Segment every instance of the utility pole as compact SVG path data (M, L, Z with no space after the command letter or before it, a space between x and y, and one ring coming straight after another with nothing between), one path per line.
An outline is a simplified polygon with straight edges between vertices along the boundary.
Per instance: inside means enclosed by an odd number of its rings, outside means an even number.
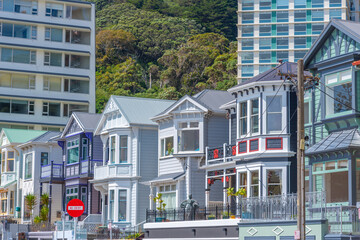
M297 153L297 230L299 231L297 235L297 239L305 240L305 178L305 162L304 153L305 149L304 118L304 80L303 59L299 59L297 63L297 91L298 95L297 118Z

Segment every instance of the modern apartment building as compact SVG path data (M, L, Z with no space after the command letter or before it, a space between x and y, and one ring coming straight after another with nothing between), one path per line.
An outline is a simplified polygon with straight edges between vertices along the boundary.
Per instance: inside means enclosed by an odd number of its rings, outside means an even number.
M0 0L0 128L17 128L41 130L62 130L66 124L72 112L95 112L95 11L94 4L83 1L35 0Z
M238 81L239 83L263 72L273 67L281 60L290 62L294 62L303 57L322 31L327 23L332 19L345 19L359 21L359 0L238 0Z

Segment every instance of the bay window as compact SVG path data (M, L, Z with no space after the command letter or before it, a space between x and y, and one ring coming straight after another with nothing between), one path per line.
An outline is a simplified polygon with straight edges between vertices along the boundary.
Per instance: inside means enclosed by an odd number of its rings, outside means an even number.
M1 200L1 211L3 214L7 212L7 198L8 192L2 192L1 194L0 192Z
M41 166L44 166L49 164L48 156L48 152L41 152L41 156L40 154L41 160Z
M32 170L33 154L31 153L29 153L25 155L25 179L31 179L32 177Z
M81 189L80 194L80 200L84 203L85 211L86 213L87 211L86 212L87 206L87 188L86 186L83 186L79 189Z
M79 141L77 138L76 140L68 141L67 146L67 150L68 154L67 159L67 163L70 164L79 162Z
M6 161L5 152L2 152L1 157L1 168L2 172L5 172L6 167L5 163L6 165Z
M239 174L239 189L245 189L246 191L247 194L247 188L248 190L247 185L247 172L242 172L240 173Z
M162 195L162 199L166 205L165 206L166 209L175 209L176 207L176 185L174 184L172 185L168 185L160 186L159 189L159 193L163 194Z
M247 102L241 102L239 108L240 106L239 117L239 136L246 135L247 133Z
M267 196L281 195L282 193L282 170L278 169L276 170L267 170Z
M267 109L267 116L266 114L267 120L267 133L278 132L282 130L282 97L280 96L268 96L266 97Z
M88 150L89 149L88 146L88 140L87 138L83 138L82 141L82 160L87 160L89 155Z
M110 163L115 163L115 141L116 143L115 139L116 140L115 136L111 136L110 139L110 149L109 147L110 153Z
M348 70L328 75L325 76L325 80L326 86L325 90L326 92L325 100L326 106L326 117L333 115L353 110L352 109L352 74L351 69Z
M12 172L14 171L14 167L15 157L14 151L8 151L7 154L7 172Z
M250 190L250 197L258 197L259 195L259 171L257 170L253 171L250 172L251 180L250 178L251 183L250 188L251 192Z
M180 122L178 126L178 142L180 151L200 151L200 140L199 127L199 123L197 122Z
M173 150L174 144L173 145L174 140L172 135L171 137L169 137L161 139L161 142L160 147L161 147L160 151L160 155L161 157L168 156L173 154Z
M259 131L259 100L257 99L253 99L249 102L251 103L251 133L258 133Z
M126 135L120 135L119 138L120 138L119 151L120 151L119 160L120 163L127 163L128 161L127 152L128 154L128 136Z
M115 221L114 220L114 211L115 211L114 207L114 203L115 199L114 192L116 190L110 190L109 195L109 220Z
M118 192L118 221L126 221L126 217L127 203L127 190L122 190L121 188Z

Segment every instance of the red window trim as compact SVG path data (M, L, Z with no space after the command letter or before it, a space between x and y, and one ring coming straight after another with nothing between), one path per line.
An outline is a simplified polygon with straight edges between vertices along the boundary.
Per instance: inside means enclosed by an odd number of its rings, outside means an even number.
M282 150L283 148L283 138L279 137L281 138L277 137L269 137L271 138L266 138L266 141L265 146L266 150ZM268 139L281 139L281 148L269 148L267 147L267 143Z
M259 140L260 142L259 138L255 138L257 139L253 139L249 140L249 152L252 152L259 151ZM258 141L258 145L256 150L251 150L251 143L252 141L256 141L257 140Z
M246 153L247 153L247 141L240 141L242 142L238 142L238 152L239 154ZM240 152L240 144L242 143L246 143L246 150L244 152Z

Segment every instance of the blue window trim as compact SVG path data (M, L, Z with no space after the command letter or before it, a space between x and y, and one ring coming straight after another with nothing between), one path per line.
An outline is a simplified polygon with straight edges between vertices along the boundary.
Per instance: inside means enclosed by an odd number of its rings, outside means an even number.
M287 46L277 46L277 49L288 49L289 47L289 45L285 45Z
M253 50L253 47L242 47L242 50Z
M312 17L312 21L324 21L324 18L323 17L321 18Z
M253 60L241 60L241 63L253 63Z
M304 45L295 45L294 48L306 48L306 44Z
M241 35L243 36L241 37L252 37L253 35L253 33L246 33Z
M271 23L272 22L271 19L264 19L266 20L262 19L262 21L260 18L259 22L262 23Z
M289 32L281 32L279 33L276 34L281 36L282 35L289 35Z
M306 35L306 31L304 32L295 32L294 35Z
M277 17L277 22L288 22L289 20L289 18L285 19L278 19Z
M246 24L250 23L254 23L254 20L242 20L242 23L246 23Z
M259 49L271 49L271 46L260 46Z
M259 36L271 36L271 33L259 33Z

